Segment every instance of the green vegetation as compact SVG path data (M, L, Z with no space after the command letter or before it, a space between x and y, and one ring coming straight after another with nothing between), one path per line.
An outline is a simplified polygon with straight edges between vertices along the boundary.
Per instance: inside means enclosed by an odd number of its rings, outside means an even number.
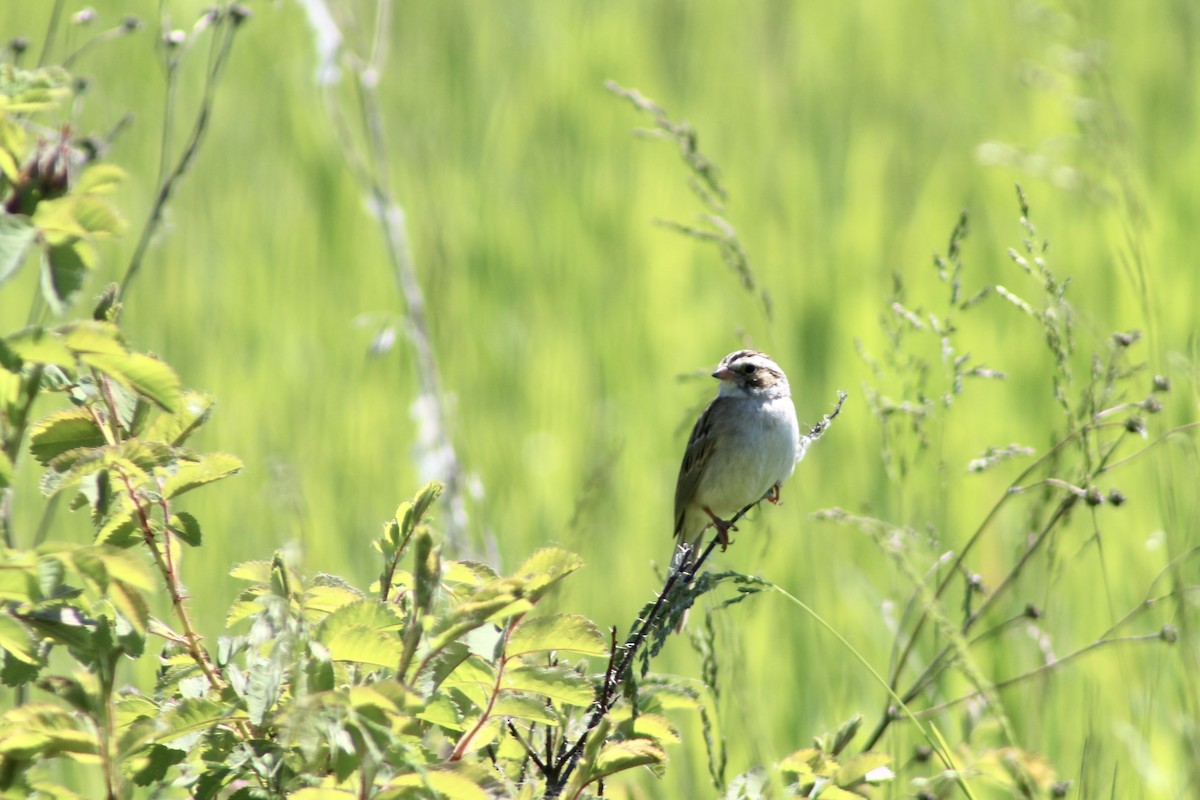
M186 796L389 797L517 795L636 797L1183 797L1200 788L1200 645L1197 641L1200 373L1196 208L1199 10L1191 3L904 5L614 3L252 3L209 12L202 3L109 0L91 12L53 0L0 6L0 467L1 796ZM839 416L784 489L784 505L751 511L694 584L656 607L670 619L695 598L689 627L639 626L669 575L672 488L689 425L714 388L704 375L723 354L746 343L770 352L789 373L800 418L814 426L849 392Z

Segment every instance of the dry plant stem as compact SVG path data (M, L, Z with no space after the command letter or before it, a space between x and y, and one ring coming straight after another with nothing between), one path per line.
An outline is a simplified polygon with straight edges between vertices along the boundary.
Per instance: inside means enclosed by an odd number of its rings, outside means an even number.
M190 136L175 166L160 183L159 188L133 254L119 285L116 300L124 302L133 280L140 271L151 240L161 225L166 207L177 185L193 163L207 131L214 103L214 95L217 82L228 59L233 39L239 24L226 8L222 14L217 33L214 37L202 99ZM168 110L174 106L174 95L178 87L175 70L168 67ZM164 146L161 158L166 161L167 140L174 121L172 112L168 111L164 124Z
M1088 653L1106 645L1135 642L1158 641L1163 639L1162 633L1152 633L1113 638L1101 638L1059 659L1047 663L1016 676L993 683L991 689L1002 690L1037 676L1052 672ZM952 707L983 695L983 691L975 691L914 713L919 718L934 716Z
M1081 427L1062 439L1026 469L1011 483L1008 491L999 499L956 557L949 571L935 589L934 600L939 599L961 568L967 555L978 542L1008 500L1020 492L1023 482L1051 456L1067 445L1097 430L1118 423L1096 423L1092 423ZM1060 521L1079 499L1071 484L1070 493L1063 499L1036 538L1024 551L1002 580L964 620L961 631L964 635L988 611L1022 572L1026 564L1038 551ZM950 646L945 646L925 668L902 697L906 703L914 699L935 674L946 667L945 661L951 650ZM889 683L894 692L898 689L899 678L910 657L924 623L929 619L928 613L923 611L907 641L905 648L893 668ZM1089 481L1102 474L1121 442L1125 439L1123 435L1117 438L1099 460L1089 471ZM872 748L896 717L886 709L879 722L864 746L864 750Z

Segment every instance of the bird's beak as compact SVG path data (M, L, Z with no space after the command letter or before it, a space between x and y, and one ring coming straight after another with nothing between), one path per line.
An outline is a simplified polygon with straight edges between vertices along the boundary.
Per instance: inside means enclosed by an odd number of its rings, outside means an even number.
M727 367L721 367L712 373L712 377L716 378L723 381L734 377L735 373Z

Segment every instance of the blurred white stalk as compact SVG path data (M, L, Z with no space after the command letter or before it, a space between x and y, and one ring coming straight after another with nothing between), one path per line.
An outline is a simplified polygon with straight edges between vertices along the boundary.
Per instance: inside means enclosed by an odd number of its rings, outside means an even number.
M410 410L417 428L414 459L421 482L435 478L444 484L443 501L449 512L445 521L446 545L451 552L461 557L471 550L467 534L468 518L464 498L465 479L450 432L448 403L429 332L424 298L409 246L405 214L392 189L383 119L376 89L386 53L386 40L391 0L378 0L371 54L365 61L347 46L333 10L325 0L297 0L305 12L314 35L318 65L314 79L325 92L328 111L344 146L343 152L360 185L365 187L367 207L382 227L395 280L404 305L407 332L414 349L417 366L418 392ZM341 98L336 96L336 88L346 72L352 77L361 125L361 136L353 135Z

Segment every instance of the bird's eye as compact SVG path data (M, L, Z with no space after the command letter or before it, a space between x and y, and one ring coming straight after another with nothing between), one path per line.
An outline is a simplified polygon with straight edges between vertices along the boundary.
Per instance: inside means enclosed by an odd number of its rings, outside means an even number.
M747 376L753 374L756 368L753 363L746 362L742 364L738 367L738 371L742 374Z

